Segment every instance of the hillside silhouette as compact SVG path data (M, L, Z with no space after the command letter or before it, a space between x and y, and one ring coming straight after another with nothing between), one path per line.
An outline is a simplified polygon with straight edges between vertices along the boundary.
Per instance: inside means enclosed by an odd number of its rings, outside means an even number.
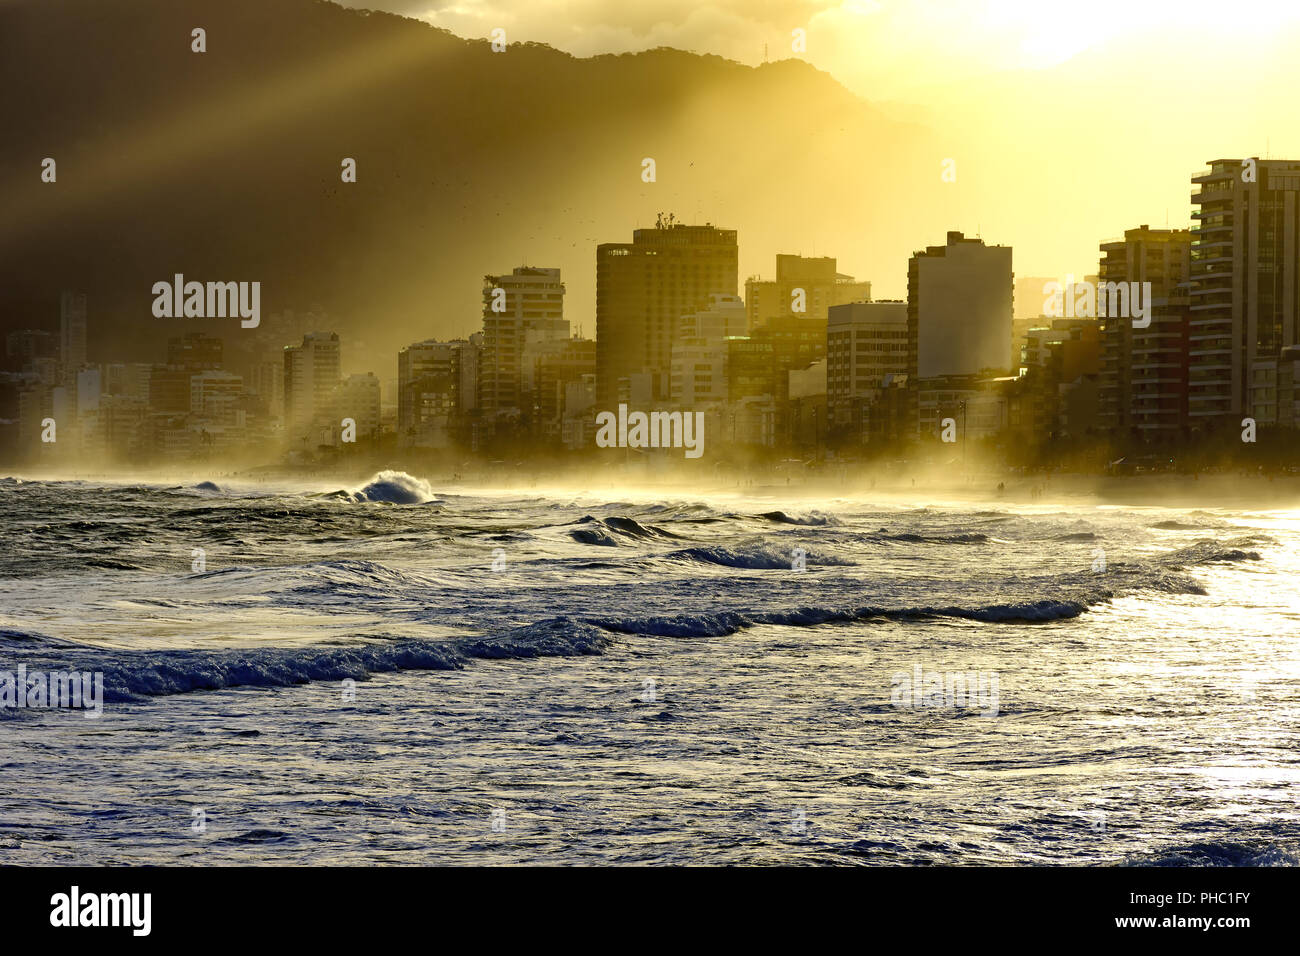
M937 240L918 228L917 199L937 194L939 152L924 127L893 122L825 74L796 59L753 68L720 58L667 49L581 59L539 44L512 42L504 53L413 20L310 0L41 0L0 5L0 211L0 325L56 328L58 290L75 287L91 295L90 356L99 361L161 360L166 337L194 327L224 335L235 354L254 340L233 326L153 319L151 285L178 272L199 280L261 280L264 336L277 337L272 313L323 308L345 340L345 364L391 375L396 348L417 338L463 335L478 328L481 276L525 263L561 266L568 288L567 317L594 335L594 248L598 242L625 240L663 209L688 222L708 220L740 231L742 284L747 272L771 273L776 252L841 256L840 270L900 288L907 264L897 253ZM836 236L856 236L867 262L835 249ZM358 182L340 182L342 158L357 159ZM44 157L57 159L57 183L39 181ZM642 158L657 160L657 183L641 182ZM191 52L193 28L206 29L207 53ZM887 236L910 222L906 237Z

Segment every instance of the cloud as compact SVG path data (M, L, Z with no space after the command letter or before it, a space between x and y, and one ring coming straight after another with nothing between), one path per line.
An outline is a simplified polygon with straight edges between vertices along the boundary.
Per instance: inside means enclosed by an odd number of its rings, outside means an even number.
M706 53L714 53L750 63L761 60L763 41L776 48L789 40L792 29L806 26L820 14L843 7L867 12L877 6L875 0L850 0L844 4L822 0L716 0L702 4L695 0L657 0L653 3L631 3L602 0L341 0L345 6L378 9L420 19L463 36L486 36L492 28L503 27L511 41L540 41L579 56L636 51L666 45Z

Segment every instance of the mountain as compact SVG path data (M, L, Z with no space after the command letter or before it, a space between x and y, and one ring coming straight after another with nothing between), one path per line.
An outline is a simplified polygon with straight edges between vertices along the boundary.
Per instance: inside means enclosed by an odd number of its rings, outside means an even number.
M926 127L893 120L799 59L752 66L670 49L580 59L539 44L512 44L504 51L399 16L347 9L319 0L22 0L0 6L0 327L56 327L58 291L77 288L90 296L90 357L99 361L161 360L166 337L192 327L220 334L236 353L252 341L287 344L297 331L277 313L322 308L344 339L345 367L391 376L397 348L415 339L466 334L479 328L481 276L525 264L562 267L567 287L566 316L593 336L595 246L652 224L658 211L740 230L741 274L771 274L777 252L839 256L840 270L877 283L877 292L903 292L908 251L942 240L946 227L940 148ZM263 326L256 335L219 320L194 323L152 317L152 287L178 273L202 281L261 281ZM341 182L341 161L356 159L357 183ZM642 159L656 160L657 182L642 183ZM57 182L40 181L45 157L57 161ZM192 52L191 30L206 30L206 52Z

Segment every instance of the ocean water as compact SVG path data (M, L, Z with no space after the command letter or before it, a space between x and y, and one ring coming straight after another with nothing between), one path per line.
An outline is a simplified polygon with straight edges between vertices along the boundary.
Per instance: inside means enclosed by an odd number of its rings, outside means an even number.
M1300 512L1105 507L1088 500L1028 505L750 497L592 496L434 488L404 473L385 473L352 490L0 480L0 672L74 670L104 674L103 716L58 709L0 708L0 864L497 864L501 863L1295 865L1300 853Z

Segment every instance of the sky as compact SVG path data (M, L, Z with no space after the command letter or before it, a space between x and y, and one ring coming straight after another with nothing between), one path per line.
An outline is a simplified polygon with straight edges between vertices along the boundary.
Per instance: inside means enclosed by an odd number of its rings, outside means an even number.
M1237 9L1218 0L846 0L838 3L827 0L576 0L342 0L345 6L385 10L425 21L465 37L488 37L494 28L506 29L508 42L539 41L579 56L636 51L661 46L719 55L752 65L762 62L765 45L771 59L791 55L792 30L806 30L807 48L799 54L865 98L888 99L913 96L994 71L1051 68L1089 50L1121 50L1125 41L1138 40L1151 48L1194 38L1197 46L1181 50L1189 63L1211 36L1216 50L1243 45L1254 48L1280 28L1300 24L1300 7L1291 0L1256 0Z
M952 190L950 227L1015 247L1017 275L1085 275L1096 271L1097 244L1138 225L1189 227L1191 178L1210 159L1245 156L1300 157L1300 123L1295 122L1294 93L1300 84L1300 2L1263 0L1237 5L1205 0L726 0L347 0L347 5L380 9L424 20L464 37L486 38L500 27L509 43L538 41L581 57L669 46L757 65L764 60L800 57L833 77L875 109L931 127L944 145L933 163L955 159L958 188ZM794 50L794 30L804 30L804 48ZM882 284L880 295L899 295L904 290ZM805 247L816 243L816 235L800 237ZM773 120L797 124L798 116Z

